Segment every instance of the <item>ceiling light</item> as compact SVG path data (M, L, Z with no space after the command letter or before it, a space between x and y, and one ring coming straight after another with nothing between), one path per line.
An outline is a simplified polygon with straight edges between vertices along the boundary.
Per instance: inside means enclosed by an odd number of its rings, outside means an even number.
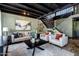
M23 14L26 15L26 11L24 11Z
M30 15L28 12L27 15Z
M23 14L26 15L25 11Z

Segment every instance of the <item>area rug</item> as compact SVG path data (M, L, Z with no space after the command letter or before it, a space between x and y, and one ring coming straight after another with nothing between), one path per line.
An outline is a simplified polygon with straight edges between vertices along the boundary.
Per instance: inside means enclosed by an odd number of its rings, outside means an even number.
M48 43L41 46L41 47L45 49L46 50L41 50L37 48L35 50L35 56L74 56L74 53L71 52L64 49L61 49L61 48L54 45L52 45ZM26 49L29 47L24 43L20 43L18 44L10 45L9 48L8 52L8 56L32 56L33 50L34 49L28 49L30 50ZM5 49L4 47L4 51L5 53Z

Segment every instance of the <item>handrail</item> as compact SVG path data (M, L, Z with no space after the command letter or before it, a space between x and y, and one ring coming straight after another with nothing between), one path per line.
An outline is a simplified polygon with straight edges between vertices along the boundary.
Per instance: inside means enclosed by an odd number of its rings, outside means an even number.
M61 23L65 21L66 20L62 20L58 22L57 22L56 26L60 25Z
M58 22L60 23L56 25L55 30L56 28L59 32L64 33L64 32L58 29L57 26L64 22L65 20L60 21L62 22ZM64 34L68 36L66 33Z
M60 31L56 26L55 29L59 31L60 33L64 33L61 31Z
M46 23L42 20L41 20L46 27L48 27Z

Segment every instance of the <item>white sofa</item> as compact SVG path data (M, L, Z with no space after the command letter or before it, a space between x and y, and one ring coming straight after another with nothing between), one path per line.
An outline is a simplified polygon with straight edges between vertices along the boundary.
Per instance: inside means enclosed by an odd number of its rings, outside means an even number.
M55 37L57 36L52 34L47 36L46 36L43 34L41 34L40 38L44 40L48 41L53 44L57 45L61 47L65 46L68 42L68 36L67 36L64 34L63 33L61 39L60 37L58 41Z
M31 38L29 35L26 35L22 37L16 38L14 38L14 35L11 35L12 39L12 43L16 42L23 41L27 40Z
M51 43L59 46L62 47L66 45L67 45L68 41L68 35L67 37L64 33L62 36L63 37L58 38L60 39L58 40L55 38L56 36L57 35L53 35L49 36L49 42Z

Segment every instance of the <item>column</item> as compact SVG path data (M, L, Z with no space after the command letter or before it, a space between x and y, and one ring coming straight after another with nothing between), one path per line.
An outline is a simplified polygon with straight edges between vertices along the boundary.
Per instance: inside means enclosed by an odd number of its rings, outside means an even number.
M0 57L3 53L3 49L2 44L2 29L1 18L1 10L0 12Z

